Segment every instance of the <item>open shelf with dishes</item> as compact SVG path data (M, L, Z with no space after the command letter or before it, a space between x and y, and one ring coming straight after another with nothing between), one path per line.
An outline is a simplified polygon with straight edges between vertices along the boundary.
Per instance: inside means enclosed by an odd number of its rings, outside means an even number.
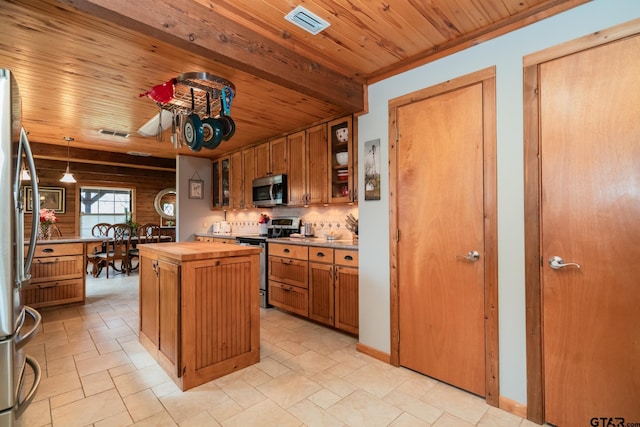
M356 169L354 143L353 145L352 117L349 116L328 122L329 174L329 179L330 203L339 203L343 202L350 203L357 202L356 181L354 174Z

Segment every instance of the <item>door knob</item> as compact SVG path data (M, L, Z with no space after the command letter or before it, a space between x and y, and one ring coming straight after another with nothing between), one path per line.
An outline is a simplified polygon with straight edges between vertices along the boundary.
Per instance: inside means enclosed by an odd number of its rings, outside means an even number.
M548 262L551 268L554 269L558 270L569 266L573 266L579 268L581 268L579 264L571 262L572 263L565 263L563 259L558 256L554 256L548 260Z
M480 257L479 252L474 250L475 251L470 251L466 254L468 255L461 256L463 255L458 255L457 254L456 259L462 259L467 261L474 262L478 261Z

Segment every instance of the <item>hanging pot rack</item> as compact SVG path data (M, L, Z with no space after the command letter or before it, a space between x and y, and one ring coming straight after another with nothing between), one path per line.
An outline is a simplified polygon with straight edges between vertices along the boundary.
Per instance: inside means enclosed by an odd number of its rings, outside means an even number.
M173 85L173 98L166 102L155 101L162 109L178 114L182 114L187 115L194 112L200 116L206 116L207 106L207 93L209 94L211 107L212 111L220 111L222 104L221 100L225 87L231 91L231 99L235 94L235 85L231 82L221 77L210 74L206 72L189 72L178 75L174 80ZM192 88L193 90L193 109L192 106ZM212 114L214 117L218 114ZM151 95L150 98L154 99Z

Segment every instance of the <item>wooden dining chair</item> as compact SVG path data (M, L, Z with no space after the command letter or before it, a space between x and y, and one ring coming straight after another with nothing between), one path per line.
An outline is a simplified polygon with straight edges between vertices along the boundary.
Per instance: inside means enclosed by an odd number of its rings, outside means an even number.
M98 237L105 236L107 235L107 231L112 224L108 223L96 223L92 228L91 233L93 237Z
M161 230L159 224L148 223L138 227L138 236L136 244L129 247L128 254L131 270L135 270L138 266L137 263L134 267L133 262L134 259L139 259L139 250L137 245L149 243L160 243L161 239Z
M106 249L105 244L97 244L93 246L91 253L87 253L87 259L86 268L91 264L92 266L91 273L94 277L98 277L102 270L103 266L101 263L102 259L103 258L96 256L100 253L104 253ZM97 223L92 227L91 232L93 237L107 237L107 231L112 224L108 223Z
M109 278L109 267L111 267L116 271L125 272L129 275L131 269L128 252L132 235L132 229L128 224L122 223L111 225L106 232L106 252L95 254L100 261L100 266L106 268L106 277ZM120 262L120 268L117 267L117 262Z

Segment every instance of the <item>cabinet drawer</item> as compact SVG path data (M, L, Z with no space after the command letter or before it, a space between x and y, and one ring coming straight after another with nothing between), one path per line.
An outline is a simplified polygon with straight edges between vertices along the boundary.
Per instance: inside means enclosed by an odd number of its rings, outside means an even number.
M335 264L345 266L358 267L358 251L341 249L335 249Z
M76 243L54 244L38 243L34 253L34 257L47 257L67 255L82 255L84 250L83 243ZM25 252L26 255L26 249Z
M32 283L46 282L76 278L83 278L84 274L85 258L81 255L75 255L71 256L56 256L35 258L31 266Z
M287 310L305 317L308 316L308 290L293 286L270 280L269 283L268 302L277 307Z
M275 243L269 243L269 255L279 256L282 257L299 259L304 260L308 260L308 246L291 245Z
M47 256L70 255L82 255L84 252L84 243L48 243L50 244L44 243L39 243L36 245L36 249L32 255L36 258ZM25 245L24 250L25 257L30 247L26 246Z
M269 256L268 266L269 280L273 280L302 288L308 288L308 261L281 257Z
M330 248L322 247L315 247L311 246L309 249L309 262L316 262L327 263L334 264L334 249Z
M83 302L85 298L84 293L84 287L83 278L78 279L64 280L55 280L35 284L33 283L22 288L21 293L22 299L24 304L35 308L77 302Z

